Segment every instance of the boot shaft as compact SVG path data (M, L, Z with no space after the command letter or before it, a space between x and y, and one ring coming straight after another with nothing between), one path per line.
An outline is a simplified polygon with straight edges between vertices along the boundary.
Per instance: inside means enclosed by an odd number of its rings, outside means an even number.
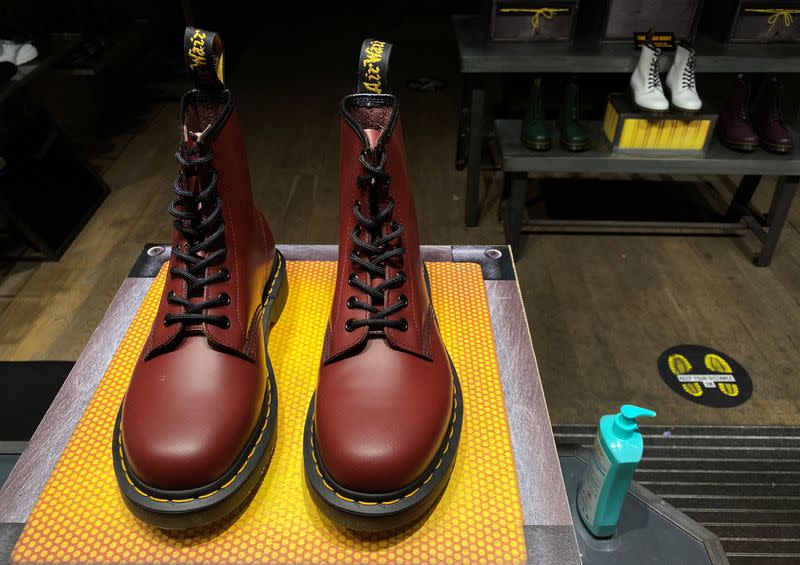
M231 94L223 85L221 70L222 55L212 58L219 41L217 34L187 28L186 40L191 46L194 31L199 41L204 40L202 65L192 67L195 59L190 56L186 61L197 87L181 98L178 159L178 176L173 187L177 197L169 209L174 218L173 250L162 300L144 353L146 358L171 350L187 334L202 334L217 347L250 358L255 356L257 317L264 285L275 259L274 238L265 220L254 204L247 158L240 125Z
M751 87L749 83L742 74L738 75L732 92L726 104L722 113L724 119L737 122L750 122L750 109Z
M425 357L430 355L428 334L433 323L420 253L415 207L408 177L402 126L395 97L387 94L372 95L356 94L345 97L341 107L340 148L340 231L336 294L322 359L327 362L354 350L370 335L382 334L394 348ZM352 305L357 303L366 304L376 311L388 310L390 325L365 325L376 312ZM379 289L380 297L369 291L367 287Z
M632 76L632 80L637 88L641 88L645 90L654 90L663 91L659 70L659 65L661 50L651 43L646 42L642 47L639 59Z
M580 102L579 87L575 77L570 77L565 85L560 113L560 117L562 122L574 121L579 119L579 112Z
M782 122L781 101L781 85L776 76L769 76L762 86L756 101L756 106L754 113L758 115L760 119L769 121Z
M695 73L696 57L695 50L685 43L681 43L676 48L674 60L667 75L667 83L671 89L690 90L696 90L696 78Z
M542 84L540 77L533 80L527 104L525 117L526 121L541 121L546 119L544 109Z

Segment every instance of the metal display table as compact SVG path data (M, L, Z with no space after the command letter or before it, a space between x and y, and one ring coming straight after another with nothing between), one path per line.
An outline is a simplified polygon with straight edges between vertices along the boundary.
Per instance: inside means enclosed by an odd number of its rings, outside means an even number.
M496 120L495 134L500 154L504 180L504 198L501 205L506 240L517 255L520 250L520 234L524 227L533 228L554 225L573 227L621 227L631 222L523 220L529 173L575 172L590 173L612 172L648 174L697 175L727 174L744 176L722 222L638 222L635 227L694 229L699 228L729 230L749 228L763 244L753 260L759 266L769 266L800 180L800 147L795 147L792 153L782 156L760 150L743 158L742 154L727 148L714 137L705 157L651 157L615 154L604 135L601 122L588 122L592 143L592 149L579 153L569 152L563 149L556 139L552 150L545 152L533 152L520 142L521 120ZM769 211L765 217L750 205L750 201L763 175L777 176L778 180Z
M580 556L535 355L511 255L508 247L458 246L423 246L423 258L432 262L478 262L482 267L513 447L523 509L525 537L529 563L540 565L581 565ZM73 431L160 266L169 254L168 246L148 245L117 293L66 381L0 492L0 563L6 562L39 494ZM288 260L333 261L337 260L337 247L332 245L298 246L278 246Z
M452 17L460 57L461 71L464 75L464 101L456 155L457 168L467 167L467 185L465 203L465 221L468 226L477 226L480 212L479 201L479 188L482 144L487 130L485 119L486 88L484 76L509 73L630 73L638 61L638 52L629 45L604 43L594 38L577 38L574 44L540 44L487 41L477 16L460 15ZM725 44L702 35L694 42L697 54L696 73L796 73L800 65L800 46L789 44ZM605 171L624 172L617 160L601 165L601 154L594 154L598 159L576 162L576 167L557 169L570 172L598 172ZM729 160L712 169L714 173L736 174L732 156ZM667 71L672 61L671 54L666 53L660 60L662 73ZM758 154L748 155L736 154L735 161L759 160ZM671 158L663 168L675 173ZM558 151L550 151L533 156L545 157ZM794 174L774 172L746 173L749 174ZM703 170L703 165L699 165L695 171Z

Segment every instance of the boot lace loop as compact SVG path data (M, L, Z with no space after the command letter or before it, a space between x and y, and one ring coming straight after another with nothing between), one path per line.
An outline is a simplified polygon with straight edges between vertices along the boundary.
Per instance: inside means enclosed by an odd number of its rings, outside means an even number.
M371 206L374 213L368 216L363 213L361 202L357 201L354 206L353 211L358 223L351 233L351 239L357 250L349 255L349 259L372 275L383 278L386 274L386 262L390 259L403 255L406 250L395 242L404 233L404 226L392 220L390 232L380 236L383 227L391 218L394 207L394 200L389 196L383 209ZM347 302L347 308L364 310L370 313L368 317L360 319L348 319L345 324L345 330L350 331L366 326L370 330L380 331L388 327L405 331L408 327L407 319L388 319L393 315L407 307L409 301L403 294L392 305L384 306L384 292L389 289L397 288L408 280L404 272L400 271L394 275L373 286L359 279L355 273L351 273L347 283L371 297L371 303L362 302L352 295ZM388 186L391 177L384 170L386 159L386 152L379 147L377 164L369 161L370 151L365 149L358 158L366 173L357 178L358 187L369 192L367 198L369 202L376 197L374 193L378 186ZM367 242L359 236L365 232L373 236Z
M656 89L660 91L662 90L662 86L659 74L658 61L658 57L656 56L651 58L650 63L648 78L648 89Z
M696 54L692 51L683 70L682 77L682 87L694 90L696 86L696 77L695 73L696 59Z
M205 188L199 187L199 177L197 191L183 189L191 177L198 177L198 168L211 162L213 152L187 161L179 150L175 155L181 169L172 187L178 198L170 204L169 211L174 218L173 227L184 235L188 243L184 251L174 246L171 254L185 265L170 267L170 275L181 278L187 282L186 296L182 296L171 290L167 297L168 303L181 306L184 311L180 313L168 313L162 322L167 326L177 323L193 324L205 323L227 328L231 325L228 316L208 314L206 310L228 306L231 301L229 295L221 292L217 297L194 303L189 297L200 295L206 286L229 280L230 274L225 267L210 275L205 275L207 267L226 255L227 249L225 245L216 245L224 234L225 226L221 216L222 200L216 189L218 176L215 170L211 169L211 179ZM208 206L214 206L208 214Z

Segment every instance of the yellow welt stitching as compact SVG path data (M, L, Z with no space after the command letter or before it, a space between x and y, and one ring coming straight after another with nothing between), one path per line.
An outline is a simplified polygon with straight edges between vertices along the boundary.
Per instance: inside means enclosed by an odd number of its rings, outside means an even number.
M405 495L404 494L404 498L408 498L412 496L421 489L420 488L419 486L418 488Z

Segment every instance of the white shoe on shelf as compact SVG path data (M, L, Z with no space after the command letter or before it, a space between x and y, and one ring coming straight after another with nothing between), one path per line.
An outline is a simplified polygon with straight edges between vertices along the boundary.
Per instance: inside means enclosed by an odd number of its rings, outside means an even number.
M0 39L0 62L9 62L18 66L23 65L33 60L38 56L38 52L35 46L31 43L18 43L11 40Z
M630 84L634 105L638 111L661 113L669 110L669 103L664 94L659 71L659 61L661 50L650 42L646 41L642 48L639 60L630 78Z
M666 85L669 90L672 104L677 110L688 112L699 112L702 107L702 102L696 90L695 67L696 57L695 50L686 43L682 41L677 47L674 60L666 78Z

